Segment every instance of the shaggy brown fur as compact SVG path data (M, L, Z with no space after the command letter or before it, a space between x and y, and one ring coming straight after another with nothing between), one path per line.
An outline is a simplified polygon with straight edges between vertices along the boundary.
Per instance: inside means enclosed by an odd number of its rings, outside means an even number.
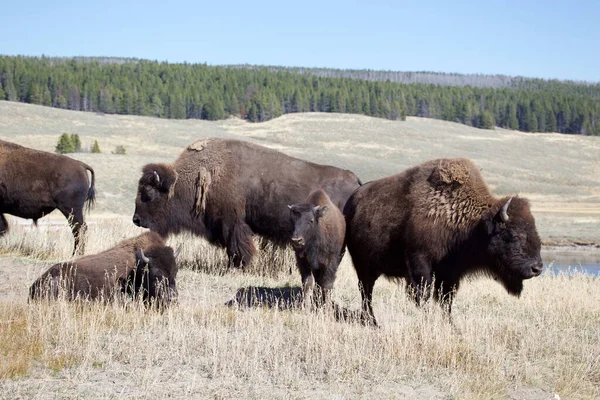
M71 227L75 239L73 255L77 252L83 254L85 225L83 211L86 202L88 210L95 202L95 178L94 171L89 165L66 156L35 150L0 140L0 236L8 231L8 226L3 213L14 215L21 218L32 219L36 225L38 219L57 209L66 217ZM91 185L88 178L87 171L91 172Z
M361 184L352 172L334 167L310 163L258 145L242 141L213 138L192 143L173 164L149 164L144 167L139 182L135 213L133 219L137 225L149 228L165 237L169 234L187 231L203 236L212 243L226 248L232 266L248 265L256 251L252 236L258 234L281 245L289 243L292 232L287 205L305 201L311 190L322 189L330 196L333 203L341 209L352 192Z
M171 300L176 294L176 281L177 268L172 248L166 246L164 240L157 234L153 232L148 232L138 236L123 240L114 247L97 254L81 257L69 262L56 264L43 273L33 284L30 289L30 298L34 299L45 298L55 298L62 296L69 300L81 299L100 300L111 300L116 293L123 292L136 295L142 291L143 299L153 299L158 298L165 303ZM161 292L161 285L165 279L167 287Z
M290 215L294 229L292 239L298 268L301 274L305 303L310 304L312 300L312 294L315 281L321 289L317 304L331 305L331 292L335 280L338 267L344 253L345 220L343 215L331 201L325 192L319 189L310 194L305 203L290 205Z
M349 199L344 210L347 225L346 240L358 276L363 302L363 311L366 322L375 323L371 302L374 283L380 275L405 279L413 291L418 304L427 299L435 275L434 296L450 309L453 296L463 276L476 273L486 274L500 281L510 294L519 295L523 288L523 280L539 275L542 270L540 251L541 244L527 200L516 197L495 198L489 191L477 167L468 159L441 159L426 162L396 175L367 183L357 190Z

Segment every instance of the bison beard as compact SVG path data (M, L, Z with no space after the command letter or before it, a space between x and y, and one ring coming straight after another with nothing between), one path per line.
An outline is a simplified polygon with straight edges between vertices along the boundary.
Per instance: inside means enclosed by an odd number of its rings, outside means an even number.
M186 231L205 237L210 243L226 248L230 266L237 267L248 265L256 252L253 236L259 235L279 245L288 245L292 232L287 205L303 202L313 190L322 189L328 194L334 204L341 209L352 192L361 184L352 172L330 166L319 165L288 156L280 152L242 141L212 138L191 143L173 164L149 164L144 166L139 183L133 222L137 225L149 228L164 237L170 234Z
M358 277L363 303L363 322L376 324L372 306L372 294L375 281L382 275L405 279L416 303L421 304L432 295L451 312L451 304L462 278L471 274L487 275L499 280L510 294L519 295L523 289L523 280L539 275L542 270L540 251L541 245L527 200L520 198L496 198L491 195L477 167L467 159L440 159L426 162L396 175L371 182L360 187L348 200L344 209L346 220L346 240Z

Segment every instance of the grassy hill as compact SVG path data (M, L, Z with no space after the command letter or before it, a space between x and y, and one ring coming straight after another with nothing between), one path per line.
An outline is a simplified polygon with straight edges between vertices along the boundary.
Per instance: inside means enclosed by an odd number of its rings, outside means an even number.
M546 241L596 241L600 217L600 138L577 135L524 133L502 129L482 130L451 122L411 117L402 122L355 115L315 113L289 114L265 123L253 124L235 118L213 122L198 120L169 120L146 117L109 115L70 111L0 100L0 137L27 146L52 152L61 133L79 134L84 146L90 147L94 140L98 140L103 154L76 153L70 156L83 160L93 166L97 173L98 204L90 219L118 215L129 218L133 213L135 193L141 168L147 162L169 162L174 160L187 144L199 138L214 136L236 138L255 142L310 161L342 167L355 171L364 182L394 174L420 162L436 157L469 157L481 167L484 177L496 195L517 194L531 199L540 234ZM118 145L126 146L127 156L109 154Z

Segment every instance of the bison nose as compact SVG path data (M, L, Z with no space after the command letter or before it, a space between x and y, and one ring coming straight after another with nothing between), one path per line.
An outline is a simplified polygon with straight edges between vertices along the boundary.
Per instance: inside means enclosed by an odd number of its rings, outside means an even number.
M140 226L140 220L138 216L136 215L134 215L133 218L133 222L136 226Z
M291 238L292 244L295 247L302 247L304 244L304 238L295 236Z
M540 261L540 263L535 265L532 267L532 271L535 277L541 274L543 270L543 265Z

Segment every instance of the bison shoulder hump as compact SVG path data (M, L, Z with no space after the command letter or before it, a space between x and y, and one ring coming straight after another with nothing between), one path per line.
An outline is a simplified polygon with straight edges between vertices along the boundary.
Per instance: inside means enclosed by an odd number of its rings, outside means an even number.
M466 184L471 176L471 171L473 166L471 162L465 159L441 159L436 167L434 167L429 180L433 186L458 184L462 185Z
M210 139L200 139L190 144L187 149L193 151L202 151L209 145L212 140L212 139L208 138Z

